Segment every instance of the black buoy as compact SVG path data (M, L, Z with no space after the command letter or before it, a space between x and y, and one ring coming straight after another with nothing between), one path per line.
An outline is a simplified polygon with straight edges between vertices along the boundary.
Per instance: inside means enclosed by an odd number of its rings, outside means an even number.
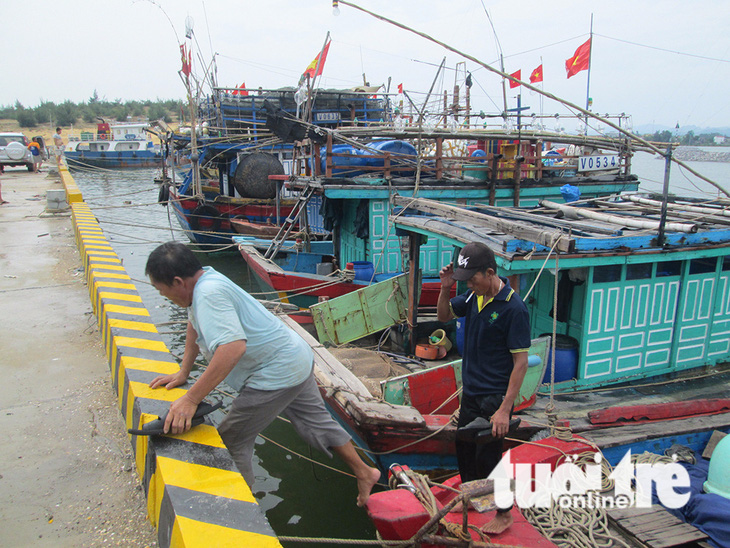
M239 194L243 197L267 199L275 198L277 190L276 182L268 179L269 175L284 175L284 168L280 161L273 155L260 152L256 152L243 157L239 162L234 175L233 183Z

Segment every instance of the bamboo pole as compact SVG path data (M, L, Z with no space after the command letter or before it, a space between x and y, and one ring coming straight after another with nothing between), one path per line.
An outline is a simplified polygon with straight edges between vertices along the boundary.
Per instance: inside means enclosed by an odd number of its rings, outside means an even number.
M711 215L717 215L726 217L730 217L730 209L726 208L719 209L721 208L695 206L683 204L667 203L668 209L677 210L681 210L685 212L706 214ZM661 202L645 198L635 195L622 196L625 199L638 204L653 206L657 207L661 205Z
M621 226L651 230L658 230L660 227L660 221L641 220L629 218L623 216L597 212L587 208L576 207L565 204L560 204L546 200L540 200L540 206L561 211L567 215L574 216L583 217ZM673 232L696 233L698 229L697 223L684 223L670 222L665 225L666 229Z

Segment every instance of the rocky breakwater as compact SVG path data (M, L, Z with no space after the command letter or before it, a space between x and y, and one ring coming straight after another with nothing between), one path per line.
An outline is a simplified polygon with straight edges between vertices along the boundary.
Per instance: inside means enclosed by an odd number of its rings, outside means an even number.
M674 151L673 156L680 161L696 161L719 162L730 162L730 152L724 146L722 150L714 151L709 151L697 147L681 146Z

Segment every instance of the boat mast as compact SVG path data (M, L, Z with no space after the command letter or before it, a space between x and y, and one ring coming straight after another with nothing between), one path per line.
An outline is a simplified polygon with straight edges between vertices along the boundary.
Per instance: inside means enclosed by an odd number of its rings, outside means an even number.
M588 63L587 80L586 103L586 111L590 110L591 105L590 92L590 80L592 61L593 30L593 12L591 15L590 31L589 44L589 56ZM588 114L585 115L586 134L587 136L588 124Z
M314 76L312 79L310 84L308 78L308 85L309 91L308 95L307 110L304 120L312 124L313 108L314 98L312 93L316 93L316 82L323 54L330 38L330 32L327 31L326 37L320 52L317 58L317 62L315 67Z
M446 57L445 56L439 66L433 81L423 104L423 107L419 113L419 117L415 125L419 125L422 123L424 116L426 112L427 105L434 87L436 83L440 73L444 66L446 61Z

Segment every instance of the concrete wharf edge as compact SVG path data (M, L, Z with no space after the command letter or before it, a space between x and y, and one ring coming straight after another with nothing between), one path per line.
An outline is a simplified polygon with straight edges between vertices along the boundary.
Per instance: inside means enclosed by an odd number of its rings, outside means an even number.
M217 431L212 425L205 423L179 436L130 436L136 466L147 500L148 517L157 529L159 546L164 547L281 547L263 512L234 464ZM150 389L148 384L156 375L175 373L178 366L159 334L130 277L107 239L66 166L61 166L60 175L72 213L76 241L83 264L93 309L98 321L120 410L128 428L140 428L166 411L170 402L181 396L187 389Z

